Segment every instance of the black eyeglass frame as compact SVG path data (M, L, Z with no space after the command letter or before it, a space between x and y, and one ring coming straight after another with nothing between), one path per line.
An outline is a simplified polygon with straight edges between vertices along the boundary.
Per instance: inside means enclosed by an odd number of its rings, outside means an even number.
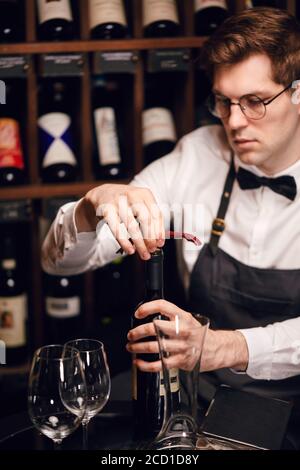
M247 94L240 97L238 102L233 102L228 99L228 112L229 113L224 116L218 116L218 115L213 108L212 110L212 98L215 99L215 97L212 93L207 99L206 103L210 112L216 117L220 119L224 119L230 116L231 110L231 106L234 105L238 105L240 108L242 112L246 117L248 119L255 120L259 120L266 116L266 106L273 102L273 101L285 92L292 87L293 83L292 81L287 87L280 91L280 92L270 99L266 101L262 100L261 98L254 94ZM256 98L260 103L264 105L264 114L260 117L257 118L249 117L245 113L245 108L240 102L240 100L249 96L251 96Z

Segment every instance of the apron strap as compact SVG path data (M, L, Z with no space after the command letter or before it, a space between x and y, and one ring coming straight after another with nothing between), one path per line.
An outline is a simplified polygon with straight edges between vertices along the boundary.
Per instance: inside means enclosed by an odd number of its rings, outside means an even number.
M234 156L232 151L231 156L231 162L230 169L227 176L224 187L218 211L217 216L214 220L212 226L211 235L209 245L213 255L216 255L220 238L223 233L225 229L225 217L229 204L233 186L235 180L236 174L234 164Z

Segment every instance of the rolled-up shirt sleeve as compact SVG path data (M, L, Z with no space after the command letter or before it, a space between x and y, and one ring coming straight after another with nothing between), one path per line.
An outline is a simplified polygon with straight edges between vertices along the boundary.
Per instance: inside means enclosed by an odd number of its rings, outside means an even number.
M262 327L238 330L244 335L247 343L249 354L249 361L246 373L254 379L271 380L276 380L283 379L300 374L300 317L287 320Z
M96 232L90 232L78 233L76 227L74 217L76 206L78 203L68 203L61 207L44 241L42 249L42 266L44 270L50 274L67 275L77 274L88 270L93 265L97 266L97 247Z
M50 274L63 275L73 275L98 268L110 262L118 256L117 252L120 247L113 235L108 226L104 221L100 221L97 227L96 231L78 233L75 221L75 211L78 203L69 203L61 207L45 239L42 249L42 266L45 271Z

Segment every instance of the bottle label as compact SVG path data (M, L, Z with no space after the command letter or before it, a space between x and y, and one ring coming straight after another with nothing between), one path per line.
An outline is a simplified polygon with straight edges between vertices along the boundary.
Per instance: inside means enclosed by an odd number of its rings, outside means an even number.
M170 386L171 393L174 393L179 391L179 381L178 370L179 369L173 368L169 370ZM161 370L160 375L160 394L161 396L165 395L165 389L164 384L163 373Z
M38 120L39 132L39 136L43 160L42 164L43 168L47 167L54 164L65 163L74 166L77 164L73 149L73 145L71 131L71 120L70 116L64 113L49 113L42 116Z
M142 117L143 121L143 132L142 130L143 145L145 146L154 142L165 140L173 142L176 142L177 139L174 121L171 113L168 109L164 108L150 108L152 109L145 110Z
M90 29L102 24L109 23L118 23L124 26L127 26L127 24L125 12L123 2L122 0L89 0L89 7Z
M117 164L121 163L120 151L118 138L116 124L115 112L113 108L109 107L104 107L94 110L94 115L97 141L99 160L101 165Z
M73 18L69 0L38 0L38 15L40 24L53 19L63 19L69 21L73 21Z
M195 12L211 7L218 7L227 10L227 5L225 0L195 0Z
M7 347L21 347L26 345L26 331L25 324L27 316L27 297L25 294L13 297L0 297L0 339L5 343Z
M3 259L1 263L3 270L12 270L16 268L16 260L14 259Z
M143 0L143 26L145 27L154 22L163 20L167 20L179 24L179 19L176 5L175 0Z
M64 298L46 297L46 313L50 316L56 318L70 318L78 316L80 313L80 299L77 295L76 297Z
M11 167L20 169L24 169L24 161L22 149L21 144L19 123L16 120L8 118L0 118L0 168Z

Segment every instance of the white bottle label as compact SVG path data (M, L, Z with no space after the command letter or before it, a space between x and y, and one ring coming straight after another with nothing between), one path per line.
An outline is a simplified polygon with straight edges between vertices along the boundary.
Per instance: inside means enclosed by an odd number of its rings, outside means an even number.
M70 127L71 123L71 118L67 114L61 113L49 113L42 116L38 119L38 126L42 129L54 139L43 157L42 167L45 168L51 165L59 163L65 163L74 166L78 165L74 153L67 143L62 140L61 138Z
M195 12L197 12L206 8L213 7L218 7L226 10L227 9L227 5L225 0L195 0Z
M27 297L24 293L23 295L12 297L0 297L0 339L9 347L21 347L26 345L26 329L25 324L27 316Z
M50 316L56 318L70 318L78 316L80 313L80 299L77 295L76 297L64 298L46 297L46 313Z
M116 124L115 112L113 108L109 107L104 107L94 110L94 116L97 141L99 160L101 165L119 164L121 161L120 151L118 138Z
M152 143L157 141L164 140L175 142L177 141L175 126L172 114L168 109L164 108L151 108L143 112L142 121L143 130L142 131L143 145L145 146Z
M64 19L68 21L72 21L73 19L71 8L69 0L38 0L38 10L39 22L40 24L50 20L59 18L60 19Z
M110 23L118 23L124 26L127 26L127 24L125 12L124 5L122 0L89 0L89 17L90 29L91 29L101 24Z
M169 370L169 375L170 387L171 393L178 392L179 390L179 382L178 369L174 368L173 368ZM165 390L163 377L163 373L161 370L160 375L160 394L161 396L165 395Z
M178 392L180 387L179 384L179 375L178 369L174 368L173 368L169 370L170 385L171 393ZM131 374L132 382L132 398L137 401L137 366L134 364L132 364L132 376ZM165 389L164 384L163 373L164 372L160 371L160 391L159 389L160 396L164 396L165 394ZM136 358L136 355L133 355L134 359Z
M143 0L143 26L145 27L154 22L162 20L168 20L179 24L179 19L175 0Z
M12 270L16 268L16 260L14 259L4 259L3 261L2 259L1 265L4 270Z

